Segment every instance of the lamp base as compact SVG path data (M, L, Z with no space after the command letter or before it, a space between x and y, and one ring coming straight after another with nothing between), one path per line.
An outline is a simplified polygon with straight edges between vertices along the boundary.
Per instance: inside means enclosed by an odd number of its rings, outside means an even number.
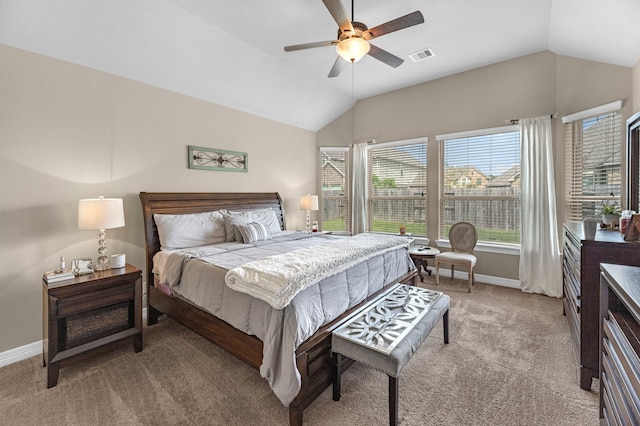
M94 267L94 271L102 271L110 269L109 260L110 259L106 256L99 256Z
M102 271L110 269L109 258L105 255L108 251L106 244L105 230L101 229L99 232L99 241L98 239L99 247L98 252L99 256L95 265L94 266L94 271Z

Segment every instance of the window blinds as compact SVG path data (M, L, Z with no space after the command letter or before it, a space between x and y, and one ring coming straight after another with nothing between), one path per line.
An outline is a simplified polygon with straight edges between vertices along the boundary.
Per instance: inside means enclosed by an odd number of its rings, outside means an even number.
M621 154L622 146L621 139L622 135L621 118L619 110L589 117L576 119L565 124L566 167L565 190L565 220L569 221L582 220L587 217L600 217L600 209L602 201L620 203L621 197Z
M478 232L480 241L491 243L507 243L520 244L520 147L519 132L514 130L513 125L502 129L496 128L490 131L465 132L464 137L448 139L459 135L449 135L439 136L440 142L440 206L439 237L448 239L448 231L455 222L466 221L474 224Z
M368 185L369 191L369 229L374 232L382 232L399 233L399 226L406 226L407 232L416 235L426 236L427 178L427 155L426 142L417 143L409 141L403 143L393 143L369 147Z
M349 231L349 226L348 202L347 179L347 171L348 149L344 148L321 148L321 184L322 188L321 197L321 229L324 231Z

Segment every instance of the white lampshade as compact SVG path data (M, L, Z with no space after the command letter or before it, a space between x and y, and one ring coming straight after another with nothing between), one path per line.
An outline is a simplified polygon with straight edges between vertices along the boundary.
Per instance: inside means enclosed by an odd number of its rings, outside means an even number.
M121 227L125 225L123 206L123 200L114 198L105 198L101 197L97 199L82 199L79 201L78 216L78 228L85 230L101 230Z
M303 196L300 199L300 208L301 210L310 211L317 211L318 209L318 196L316 195L312 195L308 194Z
M349 62L356 62L363 58L369 51L370 47L369 43L365 40L361 38L357 37L352 37L341 41L341 42L336 45L336 50L339 56Z

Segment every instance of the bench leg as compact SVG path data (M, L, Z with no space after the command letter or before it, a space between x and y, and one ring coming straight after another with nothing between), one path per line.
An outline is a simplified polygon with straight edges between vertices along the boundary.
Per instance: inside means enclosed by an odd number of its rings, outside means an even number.
M449 343L449 317L448 319L449 310L447 309L443 315L443 321L444 339L444 343L447 344Z
M333 352L332 361L334 367L333 372L333 385L332 389L333 393L333 401L340 401L341 391L341 367L342 355Z
M398 396L399 384L399 377L395 378L389 375L389 422L390 426L396 426L398 423L398 406L399 400Z

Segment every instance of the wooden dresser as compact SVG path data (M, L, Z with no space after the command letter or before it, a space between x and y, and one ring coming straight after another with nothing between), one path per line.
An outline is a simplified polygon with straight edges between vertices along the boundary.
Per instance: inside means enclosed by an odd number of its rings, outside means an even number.
M636 425L640 423L640 267L609 264L601 264L601 300L600 309L602 321L601 336L600 407L601 424L614 425Z
M563 263L563 303L564 313L567 317L580 366L580 387L590 391L593 378L599 378L599 325L600 263L607 263L640 266L640 241L625 242L620 231L597 230L595 240L585 240L581 222L568 222L564 224Z

